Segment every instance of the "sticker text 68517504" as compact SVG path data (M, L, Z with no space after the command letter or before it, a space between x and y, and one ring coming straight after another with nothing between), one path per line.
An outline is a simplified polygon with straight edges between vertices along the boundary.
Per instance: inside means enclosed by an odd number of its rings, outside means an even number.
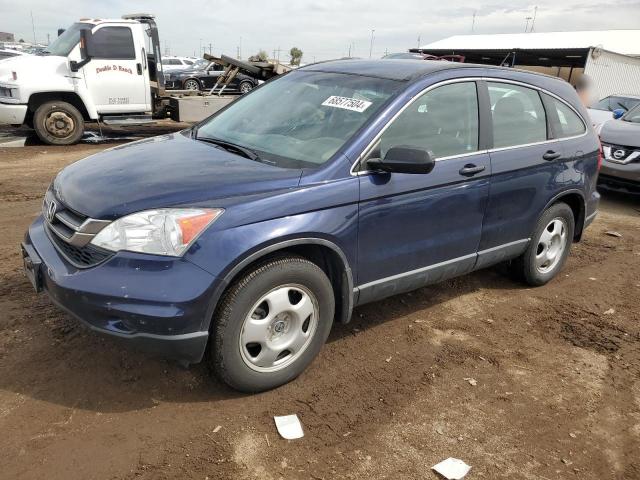
M331 96L324 101L321 105L331 107L344 109L353 111L358 112L364 112L373 102L346 97L336 96Z

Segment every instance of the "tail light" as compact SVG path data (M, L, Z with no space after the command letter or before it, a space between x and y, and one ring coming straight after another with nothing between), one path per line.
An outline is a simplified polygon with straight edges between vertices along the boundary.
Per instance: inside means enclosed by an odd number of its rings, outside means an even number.
M597 166L597 170L600 171L603 160L603 149L601 141L599 137L598 138L599 146L598 151Z

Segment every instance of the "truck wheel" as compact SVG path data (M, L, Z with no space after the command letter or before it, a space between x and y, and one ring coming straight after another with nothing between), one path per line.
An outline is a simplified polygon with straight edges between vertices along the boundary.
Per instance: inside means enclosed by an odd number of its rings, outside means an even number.
M514 273L530 285L535 286L543 285L553 279L562 268L568 256L573 239L575 222L571 208L566 203L557 203L545 211L537 224L528 247L524 254L512 263Z
M51 101L43 104L36 109L33 119L33 126L40 140L48 144L57 145L70 145L78 142L82 135L84 130L84 122L82 114L72 105L63 101Z
M242 81L239 86L239 90L241 94L245 94L249 92L253 89L253 83L249 81Z
M189 90L199 91L200 89L200 84L197 80L193 79L189 79L184 82L184 89Z
M335 303L333 291L330 281L320 267L304 258L296 256L281 256L265 261L249 271L233 284L224 296L214 318L210 348L209 360L216 375L231 387L244 392L257 392L271 389L286 383L297 377L316 357L329 334L333 322Z

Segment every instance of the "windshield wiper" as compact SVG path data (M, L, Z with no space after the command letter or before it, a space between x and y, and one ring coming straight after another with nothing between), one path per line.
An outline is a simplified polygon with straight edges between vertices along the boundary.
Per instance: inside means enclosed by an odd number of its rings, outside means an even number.
M619 102L616 102L616 104L620 106L624 111L625 109L625 112L629 110L626 106Z
M220 147L232 153L239 154L251 160L258 161L262 161L259 155L254 151L246 147L241 146L233 143L218 139L209 137L201 137L195 136L195 139L211 143Z

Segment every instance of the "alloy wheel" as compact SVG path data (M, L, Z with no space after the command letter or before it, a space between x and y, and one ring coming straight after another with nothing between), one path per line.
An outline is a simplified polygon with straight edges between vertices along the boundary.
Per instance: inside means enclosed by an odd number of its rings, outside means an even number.
M561 260L567 245L567 226L564 219L557 217L550 221L542 232L538 240L538 244L536 249L535 262L535 266L538 271L543 274L547 273L555 268Z

